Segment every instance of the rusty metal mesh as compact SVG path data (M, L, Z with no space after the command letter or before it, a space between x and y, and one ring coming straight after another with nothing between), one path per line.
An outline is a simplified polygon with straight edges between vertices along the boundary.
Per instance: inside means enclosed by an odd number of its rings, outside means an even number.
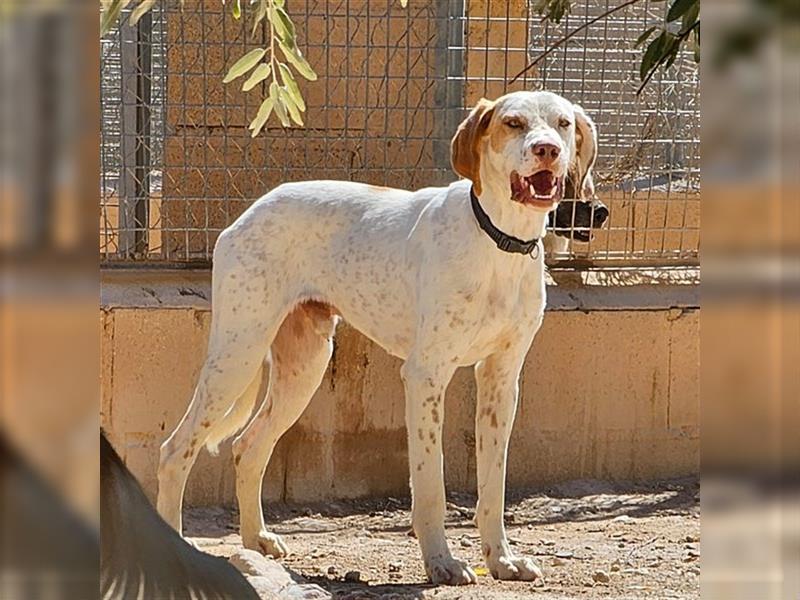
M104 264L205 265L210 259L215 237L252 202L282 181L335 178L408 188L447 184L456 178L449 165L449 140L466 111L478 98L520 89L550 89L582 105L598 125L600 140L596 179L599 196L611 210L610 222L588 243L572 242L566 253L548 257L552 264L647 266L697 264L699 240L699 78L691 56L682 56L638 95L640 51L633 42L648 26L662 23L667 3L644 0L593 24L553 52L511 86L507 82L529 62L569 32L615 6L607 0L587 0L558 25L543 23L529 2L490 0L410 1L406 10L395 0L289 0L286 5L300 32L300 46L319 75L318 81L300 83L307 104L306 127L285 129L272 123L254 140L246 128L263 96L240 91L240 83L221 84L228 67L248 49L263 46L268 35L262 27L253 39L246 18L237 22L219 0L180 3L163 0L135 29L125 24L101 41L101 186L100 253Z

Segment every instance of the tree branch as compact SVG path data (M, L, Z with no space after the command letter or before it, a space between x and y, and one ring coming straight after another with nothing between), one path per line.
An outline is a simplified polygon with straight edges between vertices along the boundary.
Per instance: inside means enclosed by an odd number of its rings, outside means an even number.
M519 78L540 62L555 50L584 30L592 25L616 12L634 4L641 0L628 0L620 5L610 9L598 16L588 21L559 40L525 67L525 68L508 81L508 84L512 84Z

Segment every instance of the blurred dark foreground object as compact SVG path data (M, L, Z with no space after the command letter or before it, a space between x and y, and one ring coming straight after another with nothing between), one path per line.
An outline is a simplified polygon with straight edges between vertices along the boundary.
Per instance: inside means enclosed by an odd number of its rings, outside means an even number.
M98 564L99 542L96 532L68 508L59 496L8 442L7 436L0 431L0 599L5 600L38 600L42 598L76 600L96 597L98 582Z
M139 485L101 431L100 473L101 479L101 597L111 599L156 598L253 599L257 600L258 596L239 571L224 559L206 554L194 548L164 522L148 501Z

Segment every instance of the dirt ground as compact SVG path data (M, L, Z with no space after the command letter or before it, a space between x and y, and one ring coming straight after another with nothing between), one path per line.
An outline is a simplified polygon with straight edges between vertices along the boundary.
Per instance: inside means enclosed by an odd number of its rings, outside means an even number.
M304 505L269 505L265 508L269 526L289 544L292 554L281 561L291 571L331 592L335 598L350 600L379 598L418 599L511 600L521 598L676 598L699 598L700 551L699 486L698 480L675 480L648 484L626 485L592 481L573 482L534 492L510 492L506 508L506 526L513 549L535 559L544 572L544 582L496 582L483 568L478 533L472 522L476 498L467 494L448 494L447 535L454 554L471 565L479 575L477 585L457 588L435 587L427 584L416 540L409 533L409 498L391 498ZM227 557L241 546L235 511L221 508L194 508L187 511L186 532L204 551Z

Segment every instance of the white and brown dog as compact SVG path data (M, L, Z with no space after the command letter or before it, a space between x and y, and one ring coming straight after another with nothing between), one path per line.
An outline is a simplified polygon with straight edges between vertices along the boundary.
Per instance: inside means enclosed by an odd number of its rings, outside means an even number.
M545 306L544 259L541 242L549 216L562 198L568 171L579 190L590 173L596 154L596 131L584 110L559 96L548 92L514 92L493 101L481 100L461 125L452 140L452 164L464 179L444 188L426 188L414 192L341 181L316 181L281 185L257 201L220 235L214 251L212 319L208 353L188 412L160 450L158 510L180 532L182 499L188 473L203 445L214 451L220 442L246 426L233 445L243 545L277 557L287 552L281 539L265 529L261 503L262 476L277 441L301 415L321 381L333 349L333 335L340 316L394 356L402 357L413 506L412 523L420 544L427 574L434 583L465 584L477 581L473 570L452 556L444 535L445 499L442 447L443 394L457 366L475 365L478 394L476 416L478 503L476 514L486 565L495 578L531 580L541 575L533 560L516 555L508 545L503 522L507 449L518 400L518 379L524 358L541 323ZM265 371L270 374L267 395L250 421Z

